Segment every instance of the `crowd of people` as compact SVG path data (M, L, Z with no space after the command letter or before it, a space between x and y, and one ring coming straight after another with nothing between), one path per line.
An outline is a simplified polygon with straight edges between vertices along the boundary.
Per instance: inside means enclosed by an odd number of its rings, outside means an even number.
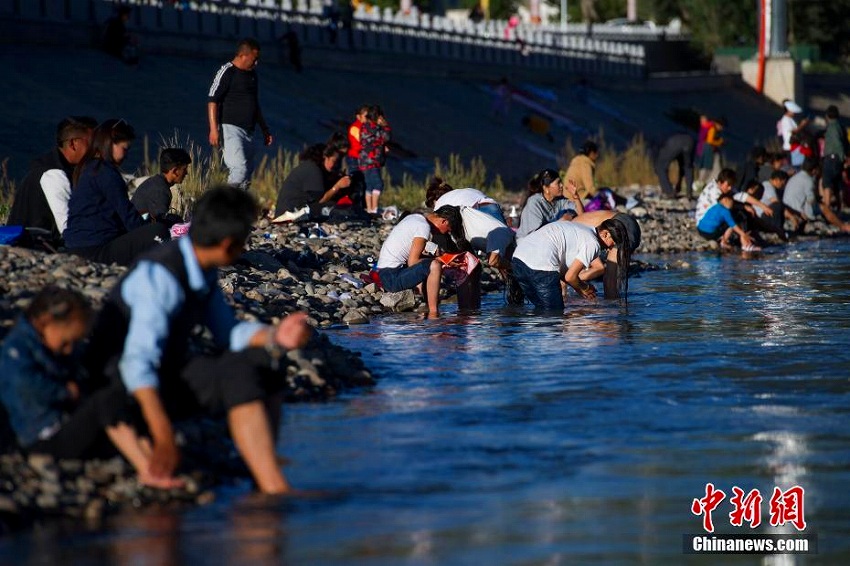
M726 120L701 116L697 138L686 132L678 132L667 138L658 151L655 166L663 197L675 198L679 192L688 199L699 193L694 213L698 232L706 239L718 241L722 249L731 249L736 242L744 252L760 251L768 242L765 236L772 234L783 242L802 232L807 223L820 219L844 232L850 232L850 223L844 221L839 214L842 207L850 203L850 143L845 129L841 126L838 108L833 105L827 108L818 130L810 118L795 119L803 111L795 101L783 100L783 112L776 125L776 141L770 151L764 146L756 146L749 153L739 171L726 166L722 134ZM678 166L679 175L676 188L669 180L669 166L675 162ZM700 172L694 180L694 168Z
M177 216L171 206L173 187L185 180L192 157L182 148L163 148L159 156L160 172L146 180L131 197L121 166L135 139L135 129L124 120L70 116L57 124L55 148L35 161L17 191L8 222L25 228L44 250L61 250L97 262L130 266L97 314L79 292L51 287L38 292L0 348L0 396L21 449L62 458L89 458L112 446L134 466L142 483L167 489L181 484L174 474L180 459L172 422L190 412L225 415L236 446L261 492L282 494L290 490L274 454L280 403L280 360L286 350L304 346L311 334L304 312L288 315L277 326L237 321L218 284L218 269L235 263L244 249L260 211L248 190L253 169L254 132L258 125L266 146L275 140L260 108L256 67L261 52L256 41L247 38L214 76L207 99L210 145L221 148L228 173L227 186L209 188L195 205L190 219ZM627 299L631 257L641 244L641 225L627 212L639 202L598 184L594 175L600 147L588 139L564 172L545 167L529 180L518 218L507 222L500 203L473 186L455 188L438 176L429 180L423 209L404 214L393 226L367 279L389 293L417 289L432 316L439 314L442 287L455 286L460 310L481 308L481 271L488 265L504 280L508 304L532 303L537 310L562 313L572 294L580 301L595 299L600 278L605 299ZM695 220L700 235L730 249L737 240L743 251L757 251L764 243L759 234L772 233L783 240L819 215L847 233L850 228L835 212L847 184L848 142L835 107L829 107L821 144L804 138L806 121L795 122L799 106L788 100L776 130L783 147L772 154L757 147L740 175L722 163L724 121L702 117L697 139L684 132L670 137L659 151L656 166L664 196L676 196L667 172L671 162L678 162L688 199L699 185L693 170L708 181L696 201ZM369 222L378 214L391 127L379 105L359 106L347 130L306 148L279 190L273 218L276 223L342 219ZM188 346L194 326L206 326L217 345L216 352L190 356Z

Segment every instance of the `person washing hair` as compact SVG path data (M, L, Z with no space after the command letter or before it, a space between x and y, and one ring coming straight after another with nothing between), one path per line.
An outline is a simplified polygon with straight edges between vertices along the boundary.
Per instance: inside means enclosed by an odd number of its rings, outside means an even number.
M519 241L512 257L513 275L526 297L539 309L563 312L564 302L561 281L573 288L583 299L592 299L596 297L595 287L580 278L581 271L588 269L602 251L619 245L624 250L628 248L623 228L611 220L606 220L595 230L574 222L552 222ZM624 262L626 268L622 270L622 279L618 279L617 284L627 289L628 273L628 264Z

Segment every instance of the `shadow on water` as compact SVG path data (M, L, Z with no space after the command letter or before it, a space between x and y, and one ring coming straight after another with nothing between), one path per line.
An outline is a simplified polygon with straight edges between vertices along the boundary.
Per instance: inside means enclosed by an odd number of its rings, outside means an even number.
M53 562L54 557L73 557L75 564L175 564L189 562L228 564L474 563L539 564L606 563L786 564L850 562L850 523L847 518L850 453L848 371L850 364L850 244L846 240L797 244L761 259L692 255L684 269L646 273L632 281L629 305L571 302L565 316L535 316L530 310L501 307L501 296L488 297L481 312L458 315L449 304L443 318L426 320L411 314L387 316L368 325L331 331L335 341L360 352L381 379L376 387L323 404L287 406L280 449L293 460L286 472L294 486L320 493L286 500L269 500L248 495L246 485L221 490L217 503L202 508L121 513L90 529L53 525L0 542L0 556L18 553L20 564ZM683 556L682 534L701 532L701 518L690 512L692 499L702 497L709 481L730 495L733 485L762 492L764 524L754 532L770 532L767 501L774 487L804 486L808 530L818 534L820 555L807 557ZM729 498L713 514L719 532L746 534L751 529L729 525Z

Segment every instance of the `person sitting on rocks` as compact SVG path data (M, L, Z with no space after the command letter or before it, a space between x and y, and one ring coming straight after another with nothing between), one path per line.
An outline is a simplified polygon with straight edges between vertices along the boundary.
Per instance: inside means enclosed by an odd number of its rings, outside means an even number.
M716 179L708 183L699 195L695 210L695 221L698 226L703 217L712 206L717 203L720 195L731 191L736 182L737 176L735 171L727 168L720 171ZM745 192L732 194L736 204L731 211L736 220L736 224L742 224L742 229L746 232L746 213L743 204L748 204L755 208L759 208L769 217L773 216L773 210L768 206Z
M426 245L432 240L432 233L445 234L454 233L459 240L463 239L459 208L450 206L445 206L433 212L409 214L396 224L382 245L376 267L381 286L388 292L397 292L418 287L425 297L430 314L438 314L440 299L439 295L443 264L434 255L438 251ZM439 247L432 243L433 248Z
M57 125L56 138L57 146L47 154L35 159L21 184L17 188L8 219L8 224L40 229L49 232L50 243L55 249L62 245L62 234L67 225L68 213L68 202L71 196L71 180L74 168L83 158L89 148L93 131L98 124L92 117L72 116L64 119Z
M597 187L595 183L595 170L600 151L598 144L589 139L583 143L578 155L571 160L565 175L567 183L563 197L571 198L567 191L570 181L574 185L587 210L596 209L601 206L609 208L620 205L626 206L627 210L637 205L638 201L633 196L628 199L617 194L609 188ZM610 206L606 204L609 200L613 201Z
M522 210L519 227L516 234L518 240L528 235L548 223L558 219L568 212L572 215L581 214L584 210L581 199L573 182L568 182L566 186L562 182L558 171L548 168L539 172L529 181L527 191L524 196L525 200L522 204Z
M73 190L69 202L68 222L64 234L67 251L96 262L128 265L143 252L170 238L168 226L164 224L146 222L130 202L126 184L119 168L125 157L135 136L133 128L123 120L108 119L96 128L90 147L74 172Z
M602 268L604 295L606 299L626 298L627 291L628 273L631 261L631 256L640 245L642 236L640 225L635 218L626 213L605 210L586 212L574 218L574 222L596 229L604 222L609 221L619 224L626 235L617 239L620 243L608 249L604 264ZM581 279L587 281L594 278L600 274L600 267L595 259L589 269L582 271L579 275Z
M766 217L762 209L748 204L744 206L748 216L747 226L753 231L755 238L760 239L760 234L769 233L775 234L783 241L788 241L784 228L784 208L777 198L775 188L768 182L763 184L754 179L750 179L745 186L745 192L749 195L770 207L774 214ZM772 195L766 195L766 186L770 187ZM785 172L776 172L783 174Z
M304 150L299 157L300 162L290 173L284 181L278 193L275 210L275 222L281 222L320 217L322 207L331 207L346 194L352 183L350 175L339 175L339 167L342 154L341 147L335 143L312 145ZM351 200L356 202L356 198Z
M123 388L116 385L85 391L86 382L82 380L78 358L73 355L75 346L84 337L91 314L91 305L79 292L48 285L37 293L24 313L6 338L0 351L0 397L6 410L19 447L30 454L46 454L59 459L83 459L111 456L107 439L121 452L134 467L142 484L165 489L182 486L182 481L169 477L156 477L150 473L149 447L126 422Z
M734 201L732 192L724 192L718 196L718 202L711 206L702 217L697 226L699 234L707 240L719 241L721 249L731 249L730 237L735 232L740 238L742 250L746 252L759 250L750 237L736 222L731 211Z
M141 215L147 214L150 218L172 224L176 222L183 222L180 217L169 217L172 197L171 187L184 181L192 158L185 150L178 148L165 148L159 154L160 173L152 176L143 182L136 190L131 201L134 206Z
M580 278L580 273L589 267L600 254L602 249L624 244L626 236L625 231L619 223L607 220L595 230L573 222L552 222L519 241L512 259L513 275L527 298L539 309L563 312L564 300L561 281L566 283L585 299L592 299L597 296L594 286Z
M783 202L786 208L798 214L801 220L798 230L802 228L805 222L814 221L819 212L829 224L837 227L843 232L850 232L850 223L843 221L828 205L817 206L816 181L821 166L816 158L810 157L805 159L800 170L788 179L783 196Z
M179 453L172 424L173 419L200 412L213 415L225 414L234 443L262 493L285 493L291 491L275 456L275 440L282 397L279 393L285 382L279 366L285 350L303 347L312 334L304 312L287 316L275 327L258 323L237 321L218 284L218 268L233 264L241 255L259 211L252 195L234 187L219 187L206 191L195 205L189 236L171 242L146 254L119 281L110 293L92 331L87 365L92 375L103 375L122 384L139 407L153 441L150 470L155 477L169 477L178 465ZM198 324L208 328L217 346L222 352L192 356L189 351L191 333Z

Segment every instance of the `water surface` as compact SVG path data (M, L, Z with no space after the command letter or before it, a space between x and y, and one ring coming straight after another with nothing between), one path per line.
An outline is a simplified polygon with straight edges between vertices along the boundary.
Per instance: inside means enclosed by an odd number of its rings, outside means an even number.
M850 443L848 379L850 364L850 241L799 243L756 260L706 254L684 256L689 267L647 273L632 280L629 306L572 300L564 317L534 316L529 309L505 309L499 296L488 297L480 314L459 316L450 304L438 321L407 314L384 317L369 325L331 331L334 340L359 352L381 378L375 388L350 393L329 403L286 406L280 450L293 460L286 473L295 487L322 492L314 497L272 502L249 496L245 485L222 489L215 504L202 508L121 513L97 528L51 524L0 542L0 557L22 565L73 559L74 564L511 564L850 563ZM748 533L749 529L729 526L731 486L762 491L764 524L773 487L804 486L808 531L818 533L820 555L774 561L757 556L695 557L682 555L682 534L701 532L701 519L690 512L691 501L704 495L707 481L729 494L713 516L719 532Z

